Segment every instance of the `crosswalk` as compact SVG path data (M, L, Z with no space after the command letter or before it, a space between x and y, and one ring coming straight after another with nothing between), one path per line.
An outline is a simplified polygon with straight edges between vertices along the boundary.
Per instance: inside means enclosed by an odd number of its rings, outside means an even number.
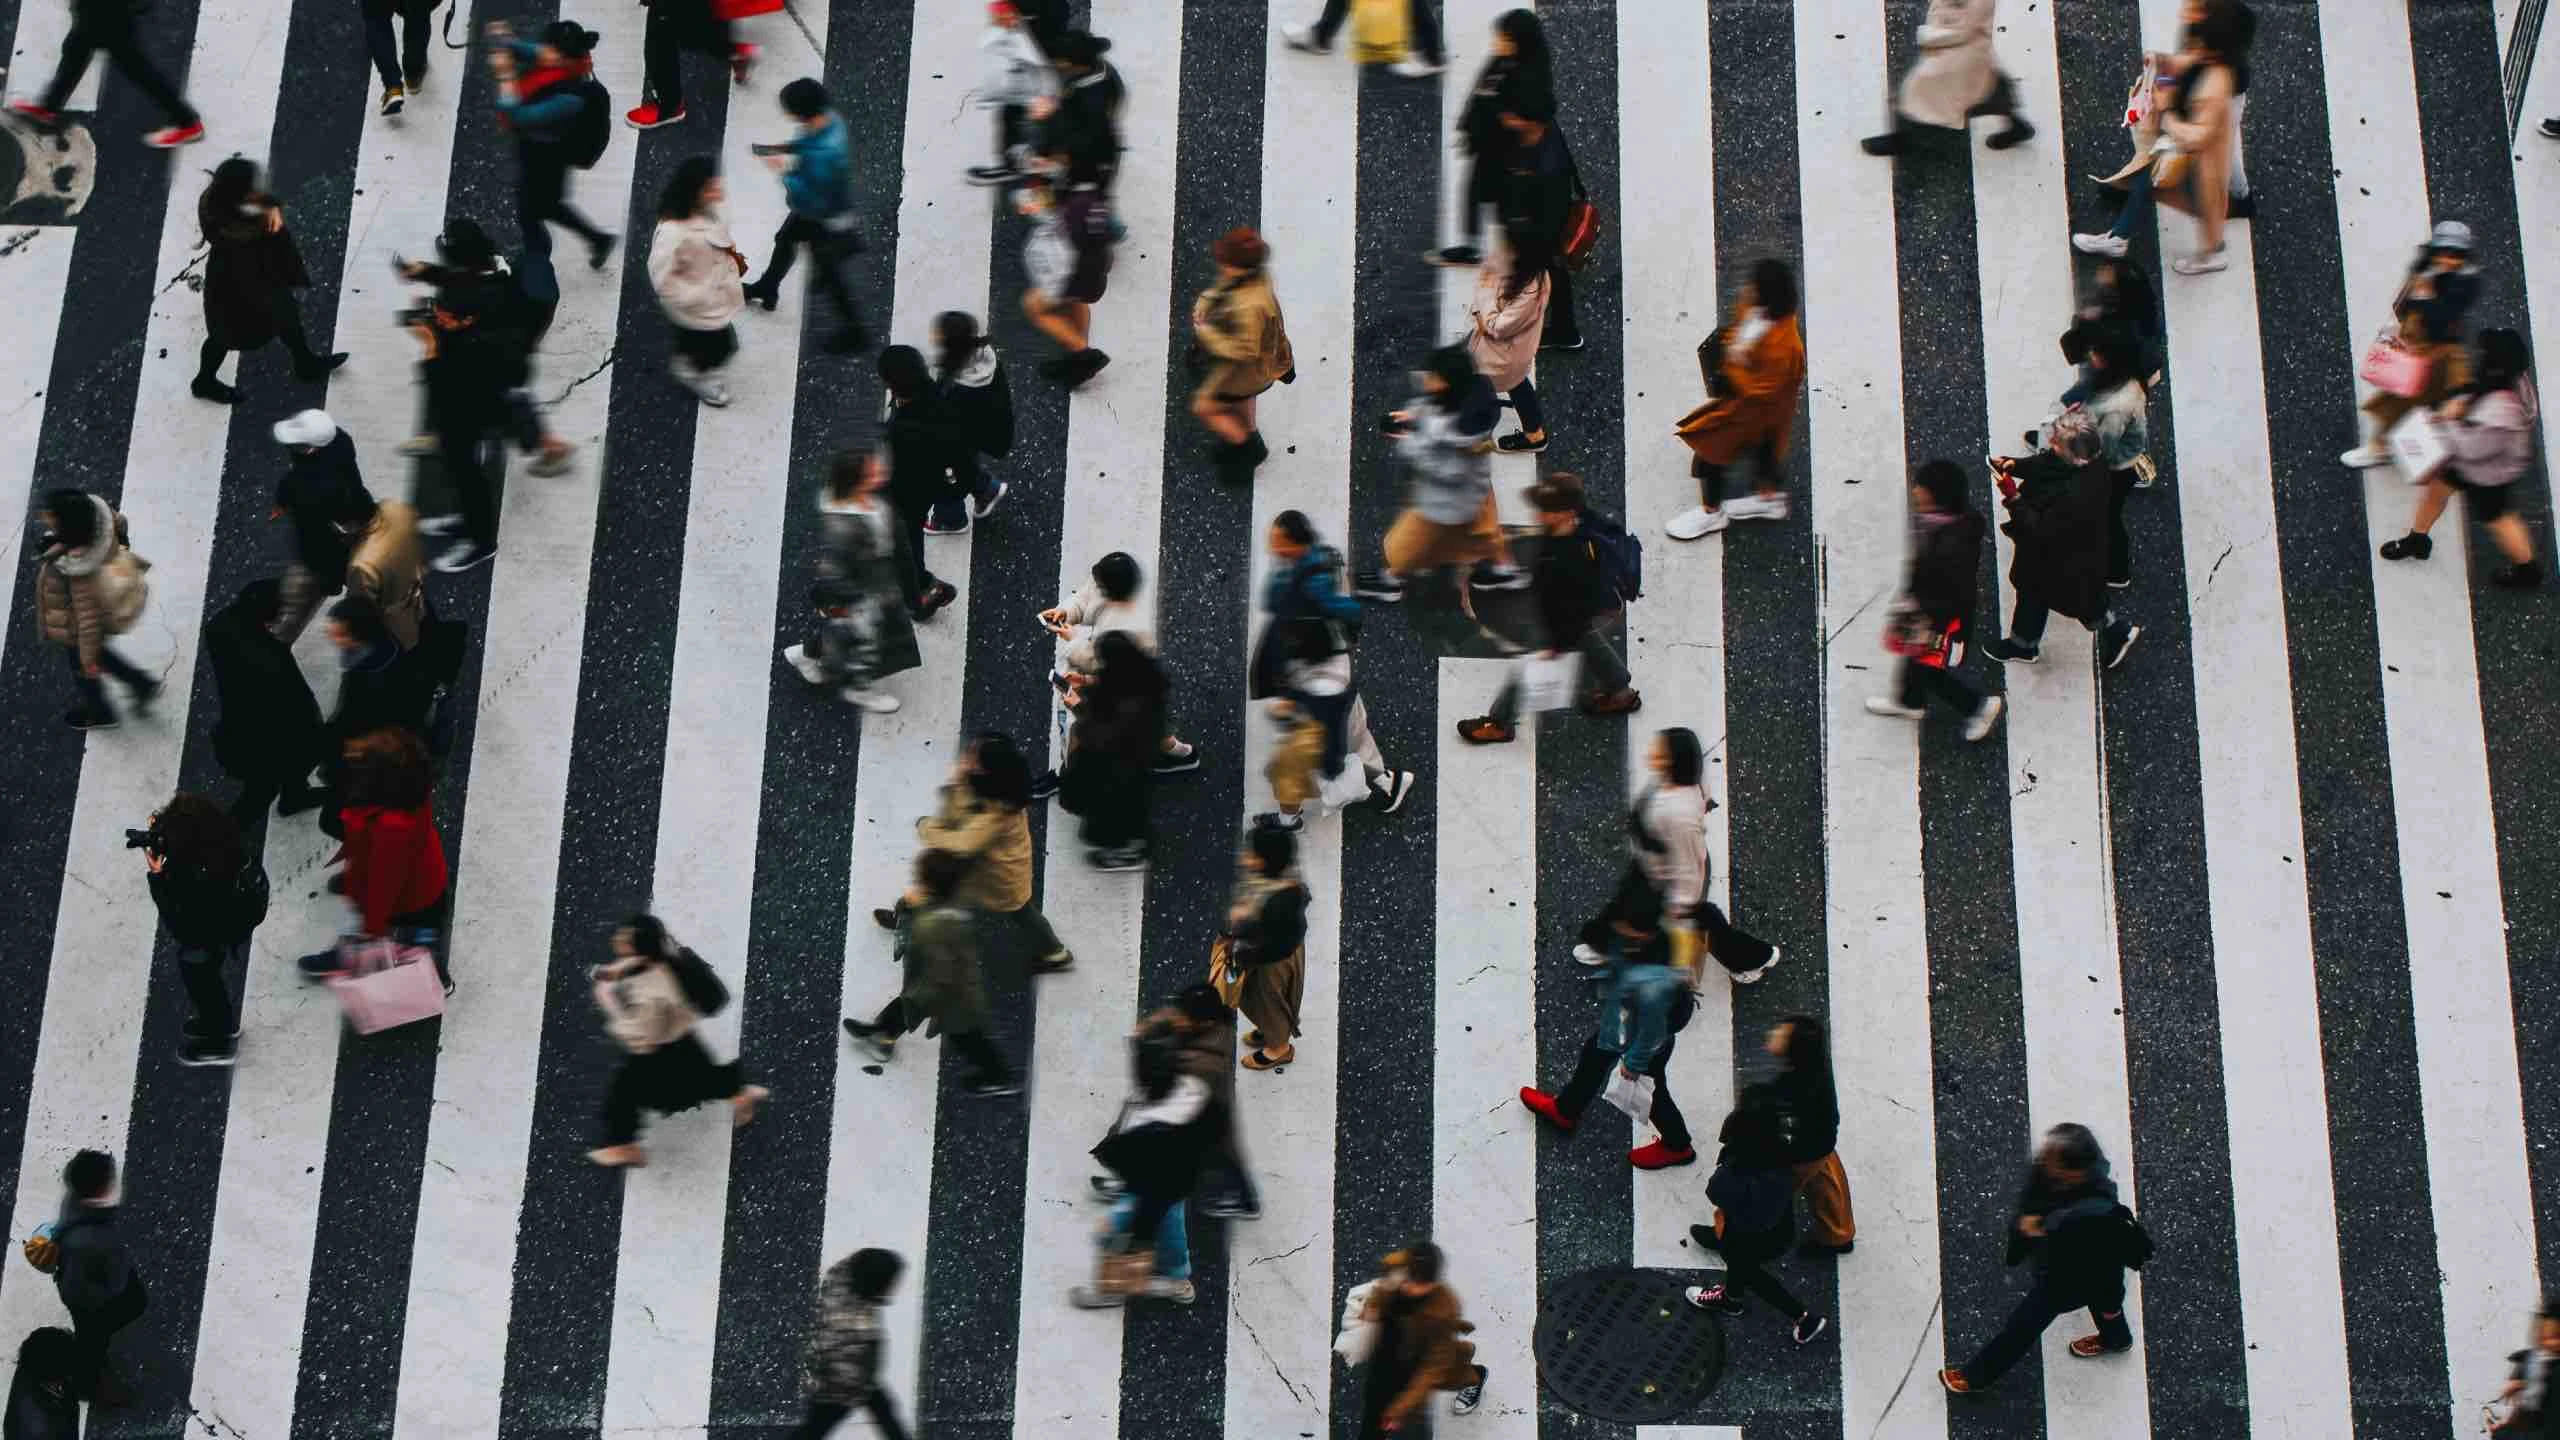
M2473 1434L2560 1258L2560 693L2549 594L2487 585L2460 525L2425 564L2385 564L2415 493L2334 462L2357 435L2355 363L2429 218L2460 216L2489 279L2474 322L2560 336L2560 152L2506 138L2501 48L2517 33L2507 0L2263 4L2247 146L2258 214L2230 230L2232 268L2163 282L2169 382L2153 403L2161 481L2134 500L2136 654L2098 670L2076 627L2059 626L2043 664L1986 676L2008 723L1980 746L1860 703L1890 681L1877 618L1902 577L1903 475L2037 421L2065 380L2053 342L2084 276L2089 185L2121 160L2123 86L2175 29L2175 0L2004 6L2001 60L2041 131L2009 152L1917 146L1896 166L1855 144L1911 53L1921 0L1562 0L1541 7L1575 160L1609 219L1598 264L1575 278L1586 350L1538 366L1556 437L1542 464L1577 471L1647 542L1633 724L1551 717L1476 750L1457 742L1503 662L1443 656L1394 610L1372 614L1359 653L1377 737L1417 799L1396 818L1314 819L1301 858L1316 897L1299 1061L1238 1080L1258 1221L1192 1224L1197 1303L1089 1315L1064 1304L1098 1221L1086 1156L1125 1088L1120 1038L1139 1010L1199 978L1245 814L1261 808L1271 726L1242 694L1265 533L1281 509L1373 557L1403 492L1375 420L1430 344L1461 332L1469 276L1426 269L1461 179L1447 137L1496 16L1495 0L1442 0L1452 68L1436 83L1297 54L1279 41L1314 0L1089 0L1129 88L1119 217L1130 229L1095 317L1108 371L1071 398L1017 308L1023 221L963 178L993 144L973 99L982 8L938 0L799 5L750 24L767 60L752 86L694 86L684 125L617 135L578 203L625 244L597 271L564 251L561 313L539 360L550 426L582 448L555 479L510 477L495 566L432 582L438 611L467 621L465 716L436 802L454 861L458 991L442 1024L345 1036L290 957L322 947L341 919L319 886L330 845L303 820L265 837L277 900L247 974L236 1070L171 1060L182 1001L121 834L176 788L215 788L207 611L274 566L268 425L324 403L389 494L415 410L392 256L469 213L515 247L511 164L485 77L460 49L395 121L374 116L352 16L321 0L161 0L144 18L155 53L185 59L217 154L143 150L147 101L93 79L98 185L77 228L0 233L0 520L21 537L34 492L75 484L119 498L154 583L131 653L171 681L153 717L86 741L55 724L61 659L35 637L23 552L0 581L0 1183L23 1232L55 1203L55 1175L96 1144L125 1156L128 1221L153 1306L120 1343L142 1399L97 1433L261 1439L785 1433L819 1269L861 1245L909 1257L909 1283L886 1314L890 1383L926 1434L970 1439L1351 1435L1331 1323L1384 1250L1430 1234L1448 1255L1494 1381L1475 1415L1439 1423L1477 1439L1988 1436L2374 1437ZM1839 1322L1805 1351L1762 1313L1732 1321L1719 1388L1679 1426L1600 1424L1539 1393L1530 1357L1545 1284L1595 1264L1707 1269L1701 1168L1635 1174L1596 1107L1572 1137L1538 1133L1513 1092L1560 1081L1588 1031L1590 997L1561 960L1615 873L1622 802L1658 725L1707 740L1716 894L1786 952L1766 983L1708 987L1672 1083L1703 1137L1740 1085L1768 1074L1762 1039L1784 1016L1826 1017L1843 1099L1842 1146L1863 1230L1854 1255L1787 1260L1790 1284ZM697 408L665 374L665 325L644 274L656 193L682 156L717 154L734 235L760 261L782 201L747 148L780 132L772 91L819 73L846 112L868 244L853 279L874 329L906 344L956 307L987 317L1019 405L1011 492L969 535L929 543L962 600L924 627L901 710L861 717L775 665L798 628L828 460L876 433L869 361L802 344L802 298L742 317L732 407ZM992 967L997 1039L1026 1071L1018 1102L964 1098L929 1045L876 1065L839 1042L895 982L870 912L902 884L913 831L967 736L999 729L1037 752L1058 734L1035 616L1110 549L1146 568L1178 720L1210 762L1157 788L1159 854L1145 875L1090 870L1070 816L1043 815L1043 907L1079 956L1037 988ZM2160 1247L2129 1300L2138 1347L2100 1365L2069 1361L2072 1321L1994 1392L1948 1398L1933 1382L2005 1317L2019 1278L1998 1264L2009 1202L2035 1135L2076 1119L2097 1132ZM584 985L615 921L662 914L740 999L709 1026L775 1100L749 1130L711 1110L653 1128L651 1165L627 1175L585 1163L609 1059ZM1757 258L1803 276L1810 372L1786 519L1681 547L1657 523L1691 498L1669 433L1694 400L1694 349ZM308 321L357 358L322 386L245 360L243 407L204 406L184 385L198 339L200 171L228 148L260 158L300 240ZM1261 406L1274 456L1250 490L1222 487L1186 407L1189 300L1240 223L1269 244L1299 367ZM68 21L57 0L0 5L9 90L39 85ZM577 12L617 102L636 100L637 20ZM0 1267L0 1341L61 1314L49 1285ZM480 0L452 29L560 12ZM2560 111L2560 80L2532 75L2523 113ZM297 653L321 694L335 668L307 635ZM1497 461L1506 512L1537 464ZM2548 484L2519 482L2543 544Z

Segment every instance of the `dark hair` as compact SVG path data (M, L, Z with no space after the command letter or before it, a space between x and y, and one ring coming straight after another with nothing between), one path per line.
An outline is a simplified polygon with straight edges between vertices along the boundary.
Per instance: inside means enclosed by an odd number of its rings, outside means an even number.
M1017 809L1027 807L1030 802L1030 775L1026 759L1007 734L991 730L980 733L975 739L970 784L972 791L983 800Z
M53 516L53 531L58 541L72 549L83 549L95 543L98 533L96 507L87 491L71 488L49 490L44 496L43 509Z
M620 928L629 932L631 946L636 954L655 959L667 959L673 955L675 948L663 922L652 914L644 912L631 915L622 922Z
M1116 602L1129 600L1140 584L1141 574L1137 561L1125 551L1113 551L1095 562L1090 571L1093 579L1108 599Z
M448 219L436 242L438 254L447 264L459 269L484 270L494 264L497 254L495 244L477 221L467 216L453 216Z
M883 349L876 363L877 372L883 383L896 398L906 400L920 394L929 386L931 377L921 353L914 346L892 345Z
M103 1196L113 1187L117 1172L116 1161L105 1152L93 1149L82 1149L75 1154L63 1169L62 1178L67 1189L77 1198L85 1200Z
M2188 34L2214 55L2235 64L2245 58L2254 37L2255 21L2236 0L2205 0L2203 15L2188 28Z
M1304 546L1314 545L1316 538L1316 530L1308 516L1304 512L1294 509L1287 509L1276 514L1271 521L1272 526L1293 544Z
M938 901L949 899L966 876L971 863L968 857L938 849L928 849L919 853L915 862L916 880L929 898Z
M717 161L709 155L691 155L680 160L661 191L656 213L661 220L689 218L701 212L703 192L719 173Z
M35 1377L39 1384L50 1384L70 1380L80 1352L73 1332L53 1325L32 1330L22 1341L17 1353L17 1368Z
M1101 63L1101 56L1109 50L1111 43L1108 39L1094 36L1088 31L1079 29L1063 32L1047 50L1053 62L1088 67Z
M855 1293L866 1300L877 1301L886 1297L902 1275L906 1263L894 1252L874 1246L856 1251L845 1263L848 1281Z
M1397 1254L1401 1256L1400 1267L1409 1281L1428 1284L1438 1283L1444 1272L1444 1256L1440 1247L1428 1240L1420 1240L1407 1245ZM1395 1263L1395 1257L1390 1256L1391 1263Z
M1674 726L1661 729L1657 737L1666 747L1668 762L1666 767L1668 783L1679 786L1695 786L1701 784L1703 773L1703 748L1696 734L1690 728Z
M557 50L565 57L575 59L587 59L600 36L575 22L567 20L555 20L540 32L539 43Z
M347 805L372 805L410 811L426 804L433 793L433 768L426 746L415 732L401 725L381 727L345 742L341 803Z
M827 481L827 488L830 495L838 498L849 497L858 491L868 467L871 452L864 449L855 449L839 453L830 464Z
M815 78L803 77L791 81L782 87L778 97L782 108L797 119L805 120L817 117L829 108L830 98L823 84Z
M1526 490L1526 498L1535 510L1542 514L1549 513L1580 512L1584 506L1586 494L1583 479L1577 472L1555 471L1543 477Z
M1556 116L1557 106L1551 89L1532 87L1508 98L1502 103L1502 113L1518 120L1543 126L1552 125Z
M938 351L937 369L945 375L960 369L987 343L975 317L967 311L949 310L940 313L935 319L934 330Z
M1517 63L1523 68L1534 67L1541 76L1552 73L1551 51L1540 19L1532 9L1516 8L1505 12L1496 18L1492 27L1512 42Z
M332 603L326 613L329 620L348 629L362 646L370 647L379 644L390 636L378 606L363 597L348 595Z
M1198 983L1187 987L1174 997L1171 1008L1185 1020L1195 1025L1224 1023L1233 1011L1219 997L1215 986L1205 983Z
M1168 1028L1158 1023L1143 1024L1131 1039L1131 1054L1133 1079L1137 1088L1149 1100L1160 1100L1171 1091L1180 1074L1178 1037L1170 1033Z
M1830 1076L1827 1029L1819 1019L1806 1014L1792 1014L1780 1022L1789 1027L1788 1040L1782 1057L1787 1071L1803 1075L1819 1077L1828 1083Z
M2530 352L2522 336L2512 329L2490 328L2481 332L2477 341L2480 363L2471 389L2476 395L2513 387L2531 368Z
M1433 399L1442 409L1455 410L1461 405L1475 383L1477 372L1472 355L1465 344L1453 344L1433 350L1427 357L1423 368L1443 381L1447 388Z
M1261 865L1265 874L1275 876L1285 873L1297 858L1297 844L1295 836L1288 831L1273 827L1256 827L1247 839L1247 850Z
M220 162L212 171L209 183L203 194L203 203L209 207L219 207L224 213L233 213L255 193L259 171L255 162L243 156L234 155Z
M1963 514L1968 508L1968 482L1963 468L1951 460L1933 459L1923 463L1914 474L1913 483L1930 497L1932 504L1941 511L1952 514Z
M1777 1095L1767 1084L1746 1085L1720 1127L1719 1143L1732 1152L1736 1163L1746 1168L1770 1168L1785 1163L1782 1117Z
M159 837L159 852L171 864L186 866L205 878L226 882L239 875L246 862L246 848L238 826L227 809L196 793L179 792L161 807L152 829Z
M1793 273L1784 261L1775 257L1766 257L1754 263L1751 281L1757 306L1773 321L1795 316L1800 306L1800 293Z
M2096 1137L2086 1126L2066 1121L2052 1127L2046 1132L2045 1143L2053 1152L2056 1162L2072 1171L2085 1172L2092 1170L2104 1160L2103 1152Z

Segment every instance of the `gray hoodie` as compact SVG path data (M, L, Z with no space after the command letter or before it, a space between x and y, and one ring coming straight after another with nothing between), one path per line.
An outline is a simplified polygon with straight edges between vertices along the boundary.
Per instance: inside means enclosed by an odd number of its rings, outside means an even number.
M1418 396L1405 407L1415 420L1411 429L1395 437L1396 452L1412 471L1411 508L1425 520L1451 526L1471 523L1478 517L1491 490L1491 437L1501 412L1489 384L1478 375L1458 397L1456 405L1446 408L1429 396Z

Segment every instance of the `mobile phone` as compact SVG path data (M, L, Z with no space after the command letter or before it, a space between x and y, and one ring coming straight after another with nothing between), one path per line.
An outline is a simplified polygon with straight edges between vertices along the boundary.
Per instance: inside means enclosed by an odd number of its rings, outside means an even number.
M1069 693L1071 689L1071 684L1063 672L1053 671L1049 677L1054 689L1061 694Z

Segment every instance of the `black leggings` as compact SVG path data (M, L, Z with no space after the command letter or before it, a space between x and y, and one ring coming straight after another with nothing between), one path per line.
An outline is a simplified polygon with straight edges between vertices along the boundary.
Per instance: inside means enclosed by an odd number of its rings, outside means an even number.
M383 87L404 86L424 77L428 69L427 59L432 35L433 9L394 4L392 0L365 0L364 19L369 54ZM393 22L396 13L399 23L396 41Z
M304 329L298 302L288 293L278 295L276 300L278 335L298 369L309 369L318 365L320 358L311 347ZM231 349L210 336L200 346L197 381L219 383L217 372Z
M812 1399L806 1402L803 1421L793 1435L793 1440L823 1440L834 1432L840 1423L852 1414L856 1406ZM858 1405L867 1411L883 1440L908 1440L909 1433L899 1419L894 1403L885 1391L876 1387Z
M850 233L830 231L821 221L793 213L787 216L775 233L771 257L764 274L746 287L752 291L773 292L792 270L799 248L806 245L812 257L815 287L824 292L837 311L841 323L848 327L858 326L859 316L841 268L851 252Z
M728 23L709 14L703 0L660 0L648 5L644 31L644 97L655 101L664 115L684 110L682 87L682 53L686 50L717 56L724 65L730 60L732 42Z
M76 24L63 43L60 62L40 104L47 110L60 111L85 73L94 54L104 52L113 68L160 106L174 125L199 124L199 116L142 50L129 20L115 33L86 32Z
M1791 1321L1807 1313L1807 1309L1765 1266L1783 1252L1788 1238L1783 1229L1772 1236L1739 1237L1727 1235L1722 1252L1728 1264L1725 1286L1729 1298L1739 1291L1755 1295Z

